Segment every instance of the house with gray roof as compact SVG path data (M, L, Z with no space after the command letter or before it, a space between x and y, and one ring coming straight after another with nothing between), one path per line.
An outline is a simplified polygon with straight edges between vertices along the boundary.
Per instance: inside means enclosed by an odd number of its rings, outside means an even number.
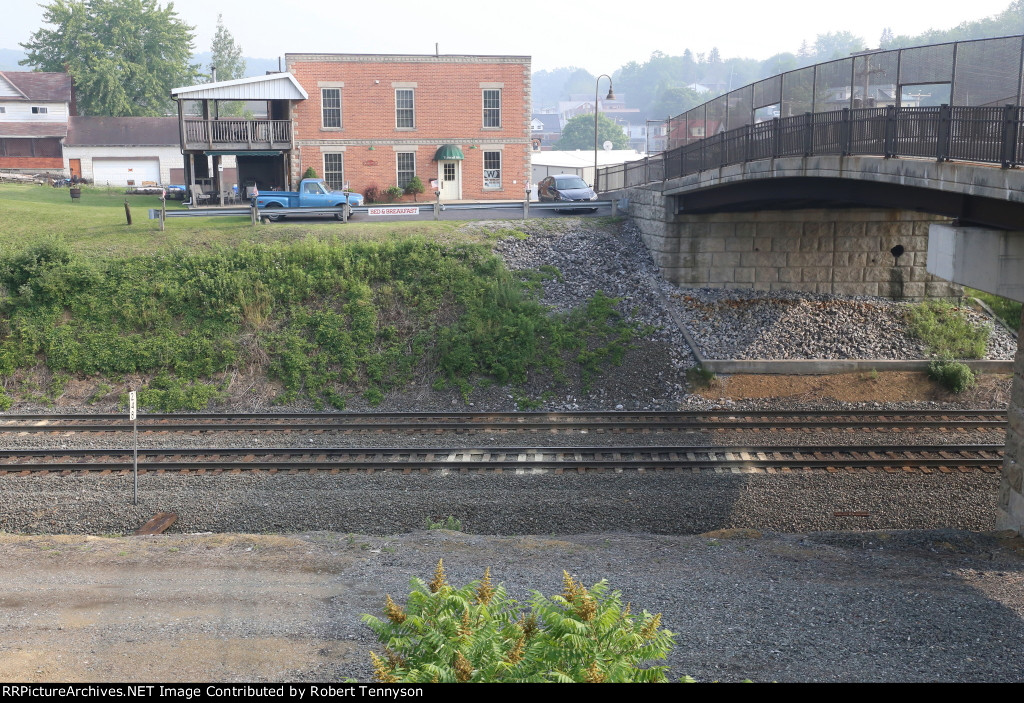
M75 114L74 95L70 76L65 73L2 71L0 75L0 169L26 173L59 172L63 169L62 141L67 135L69 117Z
M178 119L174 117L137 117L75 116L70 119L64 147L64 167L69 174L83 178L96 184L123 187L139 187L153 185L165 185L184 182ZM233 177L233 170L225 176Z

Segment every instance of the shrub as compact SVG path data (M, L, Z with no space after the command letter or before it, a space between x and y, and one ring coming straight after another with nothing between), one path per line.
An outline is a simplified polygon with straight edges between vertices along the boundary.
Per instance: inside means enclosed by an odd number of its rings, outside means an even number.
M414 200L418 200L418 194L422 194L425 191L424 184L418 176L413 176L407 184L404 190L405 194L414 196Z
M398 200L402 196L404 191L397 186L390 186L384 190L384 196L388 202L392 202Z
M666 682L665 666L642 668L644 663L665 658L674 645L673 633L660 629L661 616L646 612L633 616L628 603L624 608L620 591L611 591L604 579L588 589L563 571L564 593L549 598L533 590L528 609L509 597L503 585L493 586L488 568L482 578L458 589L449 585L440 560L430 584L414 577L405 609L386 597L385 620L366 614L362 618L384 646L383 656L371 651L376 680L383 683L454 682Z
M381 195L379 187L375 184L371 184L364 189L363 193L366 204L371 204L381 202Z
M302 177L305 178L318 178L317 173L315 169L310 165L305 171Z
M1022 303L1004 298L978 290L967 288L966 290L968 294L985 302L1010 329L1017 329L1021 326L1022 314Z
M461 521L453 516L449 515L448 517L435 522L428 517L426 520L426 528L429 530L442 530L461 531L462 527Z
M976 376L966 364L950 360L934 360L929 365L928 375L952 392L957 394L976 386Z
M984 356L989 336L991 332L991 326L980 326L971 322L963 309L945 301L932 300L908 307L907 316L911 332L925 344L932 355L945 359L962 358L980 358Z

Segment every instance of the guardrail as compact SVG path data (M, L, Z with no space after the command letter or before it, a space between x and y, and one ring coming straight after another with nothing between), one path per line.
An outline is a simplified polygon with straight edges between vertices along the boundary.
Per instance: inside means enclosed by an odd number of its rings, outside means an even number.
M936 107L896 107L844 109L768 120L730 130L675 148L653 157L599 170L598 182L603 192L671 179L733 164L791 156L838 155L870 155L884 157L910 157L1000 164L1004 169L1024 164L1024 108L1014 105L1002 107L960 107L943 105Z
M582 210L610 207L613 217L618 212L618 200L596 200L590 201L541 203L528 201L507 201L491 203L420 203L394 205L350 206L314 208L260 208L252 207L222 208L201 208L182 210L162 210L154 208L149 210L149 219L161 219L161 212L165 218L214 217L249 217L255 225L256 221L290 215L313 216L333 216L344 221L353 214L388 216L387 212L371 212L372 210L383 211L390 209L401 209L403 215L432 213L435 219L440 219L440 213L448 210L459 211L484 210L515 210L522 213L523 220L529 217L530 210ZM348 215L343 211L348 207ZM410 213L414 208L416 213Z

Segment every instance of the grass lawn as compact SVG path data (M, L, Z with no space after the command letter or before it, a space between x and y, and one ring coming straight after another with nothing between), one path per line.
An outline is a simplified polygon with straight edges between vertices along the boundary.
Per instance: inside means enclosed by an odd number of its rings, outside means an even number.
M158 220L148 220L148 209L161 207L157 196L124 195L123 190L83 186L81 202L71 200L67 189L25 184L0 184L0 257L39 241L61 237L74 252L96 256L117 257L150 254L179 248L188 249L238 246L242 243L266 243L278 241L294 241L308 238L327 239L340 236L349 241L386 241L416 236L438 241L485 243L488 239L485 232L458 232L462 222L351 222L344 224L333 220L277 223L252 227L249 217L217 217L194 219L167 219L165 231L160 232ZM124 207L126 199L131 207L133 224L127 226ZM168 209L185 209L179 201L168 201Z

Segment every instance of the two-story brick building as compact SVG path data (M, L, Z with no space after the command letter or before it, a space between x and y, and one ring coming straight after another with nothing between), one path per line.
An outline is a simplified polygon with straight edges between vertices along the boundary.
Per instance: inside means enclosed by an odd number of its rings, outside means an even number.
M434 181L442 199L521 199L530 182L530 57L520 56L310 54L285 54L286 68L309 93L309 99L294 104L295 152L291 161L293 181L309 166L338 189L346 182L355 192L371 187L404 186L414 176L418 176L431 194Z
M69 116L74 115L75 110L71 77L65 73L29 72L10 72L0 72L0 169L18 170L31 172L46 171L63 172L62 140L67 136Z

